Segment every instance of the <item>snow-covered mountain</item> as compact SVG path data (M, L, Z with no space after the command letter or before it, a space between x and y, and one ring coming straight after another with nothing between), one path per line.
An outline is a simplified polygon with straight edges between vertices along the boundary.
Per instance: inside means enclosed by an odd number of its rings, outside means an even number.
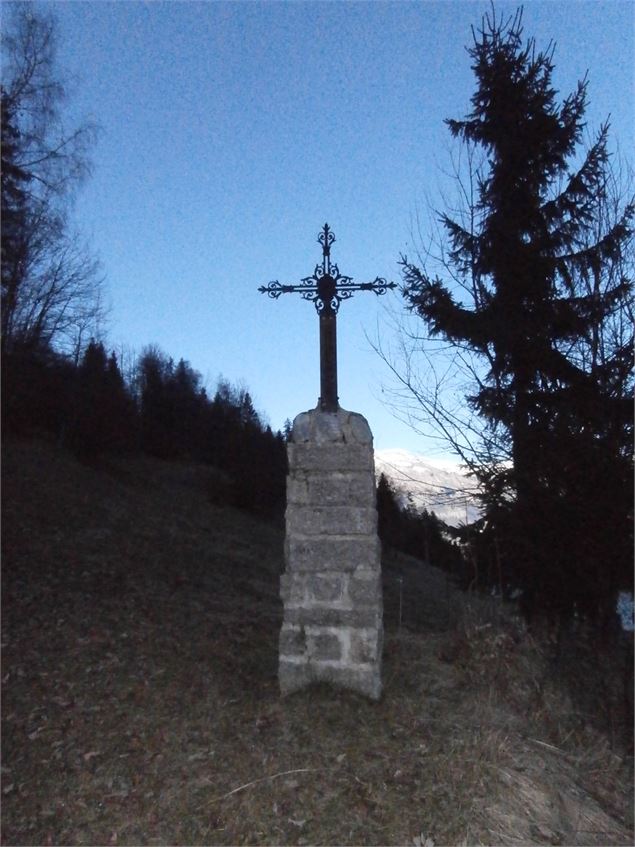
M405 506L410 502L418 510L434 511L439 518L451 526L474 522L480 515L479 504L475 496L476 482L465 474L458 464L428 457L401 449L385 449L375 451L375 466L377 477L383 472L400 498L401 505Z

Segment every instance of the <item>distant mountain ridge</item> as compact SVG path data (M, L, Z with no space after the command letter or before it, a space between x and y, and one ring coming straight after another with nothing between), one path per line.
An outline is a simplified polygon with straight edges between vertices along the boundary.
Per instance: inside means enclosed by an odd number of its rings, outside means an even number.
M472 522L478 519L481 513L480 506L476 496L477 486L476 482L462 471L459 465L450 461L436 459L402 449L384 449L375 451L375 466L377 477L383 472L397 493L402 506L407 506L410 502L417 511L427 510L434 513L447 524L454 526Z

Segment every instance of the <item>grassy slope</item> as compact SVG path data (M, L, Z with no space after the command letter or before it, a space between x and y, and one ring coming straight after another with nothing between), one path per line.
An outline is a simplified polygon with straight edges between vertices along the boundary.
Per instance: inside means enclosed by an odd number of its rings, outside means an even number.
M438 597L438 607L462 609L460 622L441 632L436 619L417 633L387 629L384 663L385 694L378 705L322 686L281 701L276 688L277 635L282 613L276 588L282 565L282 531L235 511L212 506L213 474L206 468L136 459L90 468L45 444L12 443L3 450L3 704L2 843L11 844L385 844L629 844L634 836L629 828L629 769L601 733L589 727L548 674L544 648L512 621L493 625L476 620L461 598ZM386 607L394 621L395 596L389 579ZM427 604L436 583L430 570Z

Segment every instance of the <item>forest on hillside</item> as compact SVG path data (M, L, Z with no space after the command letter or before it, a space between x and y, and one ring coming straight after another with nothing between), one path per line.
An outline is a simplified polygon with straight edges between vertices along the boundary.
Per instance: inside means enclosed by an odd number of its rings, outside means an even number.
M225 497L226 504L269 515L276 515L283 509L286 471L286 447L283 433L273 433L254 408L249 392L220 380L212 397L208 397L199 374L183 359L176 363L155 347L147 347L139 356L128 380L123 378L115 353L108 354L102 342L90 341L77 365L51 350L37 352L14 349L3 357L3 405L5 434L39 435L48 437L88 461L109 455L142 453L167 460L187 459L212 465L227 474L227 487L217 497Z

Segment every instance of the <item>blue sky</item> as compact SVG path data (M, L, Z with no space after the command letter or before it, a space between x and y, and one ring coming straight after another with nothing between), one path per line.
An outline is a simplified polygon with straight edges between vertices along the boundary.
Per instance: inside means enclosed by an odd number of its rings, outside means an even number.
M77 199L76 220L102 259L111 307L107 343L137 348L154 342L175 359L184 358L200 371L212 391L219 375L246 386L274 428L316 404L319 391L318 320L313 305L289 294L275 302L258 293L258 286L274 279L291 284L312 273L322 254L315 238L326 221L337 235L331 258L358 283L380 276L400 283L399 254L413 254L419 245L412 222L431 199L439 205L449 159L450 138L442 120L465 116L475 84L465 48L490 3L448 2L233 2L43 2L57 15L60 37L59 64L75 78L67 117L92 117L103 129L93 154L94 174ZM555 40L555 83L564 98L589 71L589 129L594 130L610 113L614 140L628 153L633 143L634 4L622 0L525 3L525 32L542 47ZM360 293L342 305L338 320L340 404L367 416L378 448L399 447L437 455L440 447L395 418L382 399L382 385L391 383L390 373L365 338L380 329L387 337L386 309L402 310L400 295ZM514 12L516 3L498 3L497 10Z

